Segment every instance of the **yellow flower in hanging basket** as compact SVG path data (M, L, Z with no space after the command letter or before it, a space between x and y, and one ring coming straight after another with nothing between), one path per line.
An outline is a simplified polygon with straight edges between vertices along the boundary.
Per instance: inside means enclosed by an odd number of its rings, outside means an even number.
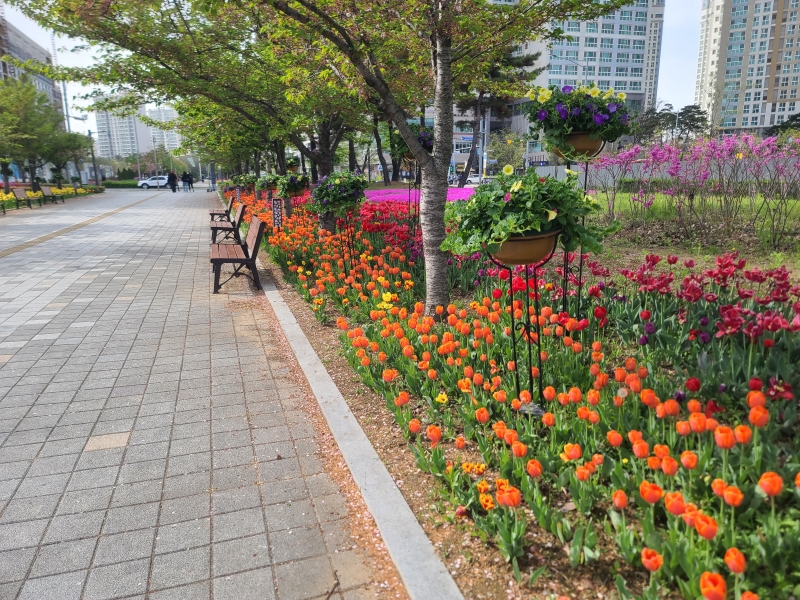
M505 165L502 170L503 173L508 176L512 175L514 173L514 169L513 166L509 165Z

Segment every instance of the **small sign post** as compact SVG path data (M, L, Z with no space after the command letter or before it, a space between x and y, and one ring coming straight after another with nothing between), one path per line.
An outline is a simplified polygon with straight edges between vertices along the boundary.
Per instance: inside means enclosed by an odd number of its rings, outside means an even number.
M279 231L282 226L282 215L283 203L282 198L278 197L272 199L273 227L273 231Z

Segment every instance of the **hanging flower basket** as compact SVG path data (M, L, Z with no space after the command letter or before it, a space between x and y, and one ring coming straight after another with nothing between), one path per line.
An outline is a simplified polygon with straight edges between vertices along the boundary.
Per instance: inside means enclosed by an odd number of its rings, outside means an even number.
M561 228L544 232L531 232L512 236L500 244L498 249L491 254L494 259L501 263L508 265L524 265L535 264L551 255L555 248Z
M575 132L566 135L566 152L563 152L562 148L553 147L553 152L560 158L564 159L568 156L575 156L579 155L588 158L593 158L600 152L605 142L600 138L592 139L589 133L585 132Z
M299 168L298 166L287 166L287 171L290 172L297 172Z

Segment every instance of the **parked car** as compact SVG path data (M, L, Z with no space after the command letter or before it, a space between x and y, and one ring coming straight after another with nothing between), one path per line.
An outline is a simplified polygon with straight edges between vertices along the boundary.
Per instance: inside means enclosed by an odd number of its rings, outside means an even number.
M138 187L144 189L148 189L152 187L167 187L167 176L153 176L148 179L144 179L138 182Z
M481 182L481 176L478 174L473 174L469 175L466 181L467 184L480 184Z

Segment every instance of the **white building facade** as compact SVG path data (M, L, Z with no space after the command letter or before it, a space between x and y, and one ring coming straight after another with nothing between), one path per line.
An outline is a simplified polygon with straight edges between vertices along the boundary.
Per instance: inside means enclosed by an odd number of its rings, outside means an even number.
M169 151L173 151L179 148L182 142L182 137L176 131L168 129L161 129L154 127L149 127L149 135L151 144L158 147L162 146ZM156 108L151 108L147 110L147 115L150 119L164 123L168 123L178 118L177 112L170 106L160 106Z
M120 117L106 111L95 113L97 128L97 137L95 142L98 156L105 158L121 158L149 151L152 147L149 136L148 128L137 116L146 114L145 107L141 106L135 115Z

